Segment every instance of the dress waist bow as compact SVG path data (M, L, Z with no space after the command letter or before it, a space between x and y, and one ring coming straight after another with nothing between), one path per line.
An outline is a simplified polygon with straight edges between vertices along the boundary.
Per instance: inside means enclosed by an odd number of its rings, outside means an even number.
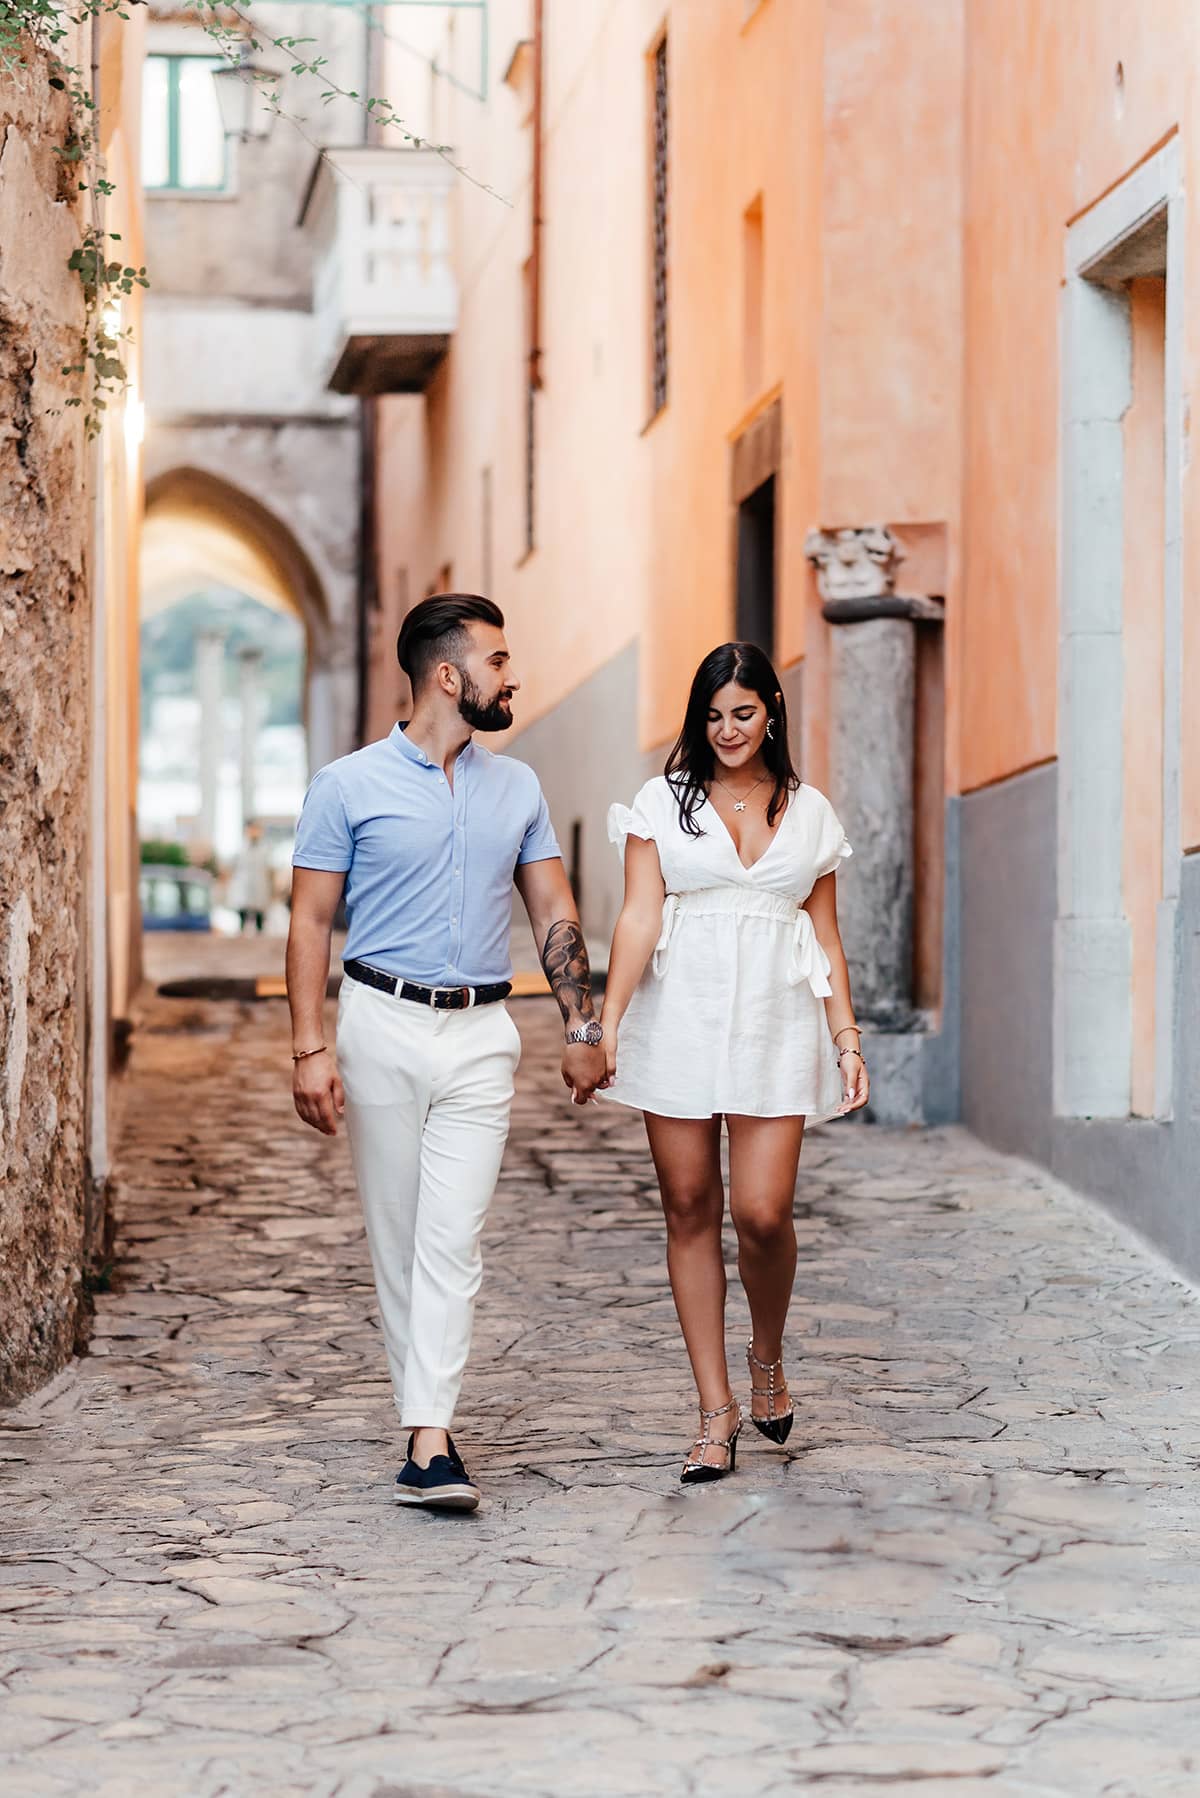
M652 971L660 979L666 971L671 945L681 919L690 916L731 915L765 918L792 926L786 980L792 988L807 982L817 998L831 997L830 963L817 938L810 915L790 895L749 887L726 885L677 894L668 893L663 904L661 931L653 953Z

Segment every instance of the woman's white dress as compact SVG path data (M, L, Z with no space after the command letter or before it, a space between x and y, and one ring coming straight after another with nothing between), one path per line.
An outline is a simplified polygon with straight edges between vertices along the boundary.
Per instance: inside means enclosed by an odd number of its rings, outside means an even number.
M707 800L694 813L703 834L695 838L682 829L675 793L661 775L645 784L630 807L614 803L609 812L609 835L622 853L629 832L656 844L666 890L660 938L619 1027L616 1082L602 1096L663 1116L704 1118L723 1113L759 1116L804 1115L812 1121L835 1114L843 1093L822 999L830 994L829 963L803 905L816 881L853 852L833 808L819 790L804 784L794 793L766 851L750 868L743 866L724 821Z

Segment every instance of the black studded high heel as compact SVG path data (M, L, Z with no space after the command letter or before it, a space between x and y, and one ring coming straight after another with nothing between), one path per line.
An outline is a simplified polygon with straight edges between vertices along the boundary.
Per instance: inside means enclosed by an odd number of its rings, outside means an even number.
M706 1410L701 1406L702 1432L696 1439L680 1474L680 1483L704 1483L724 1478L735 1471L737 1443L743 1420L735 1399L731 1398L727 1404L715 1410ZM729 1437L721 1440L712 1437L710 1427L712 1420L728 1414L731 1410L737 1412L737 1422ZM709 1447L725 1451L725 1465L708 1464L703 1458Z
M750 1421L759 1433L779 1446L785 1443L791 1431L794 1419L794 1411L790 1404L786 1412L776 1413L776 1368L782 1380L783 1370L782 1358L770 1364L764 1363L754 1355L752 1342L746 1346L751 1380L751 1403ZM767 1415L764 1419L753 1415L753 1397L767 1398ZM761 1387L753 1385L755 1372L767 1374L767 1386Z

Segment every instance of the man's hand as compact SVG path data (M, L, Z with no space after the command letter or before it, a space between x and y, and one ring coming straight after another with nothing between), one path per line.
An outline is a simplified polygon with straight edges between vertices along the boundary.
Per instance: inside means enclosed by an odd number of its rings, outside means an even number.
M605 1054L602 1046L593 1046L583 1043L567 1043L564 1047L562 1062L562 1075L564 1083L571 1092L573 1101L577 1105L586 1105L598 1087L604 1083L606 1074Z
M337 1134L337 1118L344 1113L345 1102L342 1084L337 1072L333 1055L327 1049L294 1062L293 1093L295 1108L302 1121L323 1133L332 1136Z

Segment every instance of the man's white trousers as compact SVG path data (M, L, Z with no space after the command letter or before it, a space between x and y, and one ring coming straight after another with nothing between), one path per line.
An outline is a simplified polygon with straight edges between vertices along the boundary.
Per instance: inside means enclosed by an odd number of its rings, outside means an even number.
M521 1039L504 1003L441 1012L344 978L340 992L336 1052L346 1098L346 1119L370 1249L391 1376L403 1427L451 1426L469 1349L474 1305L482 1270L480 1238L507 1137Z

